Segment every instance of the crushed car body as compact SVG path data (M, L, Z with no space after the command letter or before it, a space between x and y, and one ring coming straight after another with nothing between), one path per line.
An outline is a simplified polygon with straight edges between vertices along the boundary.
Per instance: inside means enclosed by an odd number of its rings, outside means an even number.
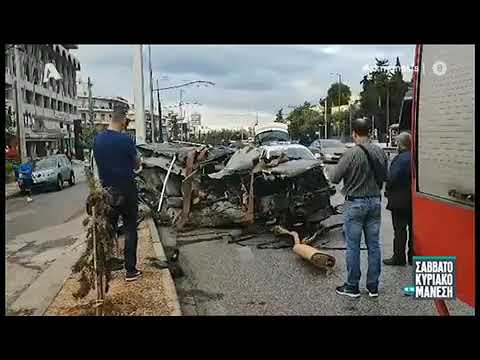
M317 224L335 213L335 209L331 207L330 198L335 192L335 187L329 183L323 164L304 146L287 142L275 143L256 147L251 145L235 151L227 147L215 147L199 144L171 143L138 145L137 147L143 158L143 167L138 176L140 197L154 212L158 210L158 219L171 225L175 225L178 230L186 230L198 227L222 227L241 226L254 223L269 225L281 225L289 228L300 225L308 227Z

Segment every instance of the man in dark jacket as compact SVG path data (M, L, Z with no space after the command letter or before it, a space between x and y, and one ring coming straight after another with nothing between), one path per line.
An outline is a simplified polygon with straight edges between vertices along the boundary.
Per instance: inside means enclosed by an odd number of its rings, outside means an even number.
M392 161L386 186L386 196L388 199L387 209L391 211L394 230L394 242L393 240L394 254L390 259L383 260L384 265L398 265L402 266L406 265L406 257L405 257L407 238L407 226L408 228L408 261L411 265L413 250L412 212L411 195L411 135L407 132L403 132L397 136L397 145L399 153Z

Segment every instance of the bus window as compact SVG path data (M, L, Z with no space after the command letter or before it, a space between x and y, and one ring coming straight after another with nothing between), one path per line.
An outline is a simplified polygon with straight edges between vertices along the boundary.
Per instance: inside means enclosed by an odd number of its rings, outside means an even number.
M473 199L475 190L474 133L474 46L468 45L431 45L423 49L421 61L424 65L419 81L417 129L418 152L417 167L417 191L424 194L452 202L465 204L473 206L473 200L468 199L468 195Z

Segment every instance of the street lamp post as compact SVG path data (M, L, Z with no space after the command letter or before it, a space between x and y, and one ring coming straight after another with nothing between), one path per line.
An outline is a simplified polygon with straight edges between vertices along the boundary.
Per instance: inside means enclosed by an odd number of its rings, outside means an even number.
M161 128L162 119L161 118L161 110L160 97L159 92L162 91L181 88L196 84L197 84L197 86L201 85L208 86L215 86L215 83L208 81L198 80L194 80L196 81L191 81L181 84L160 88L158 86L158 80L157 83L157 89L152 89L152 93L157 91L157 100L159 105L160 127ZM183 90L181 90L180 95L180 104L179 102L180 110L180 117L182 114L182 109L181 107L183 103L182 100L182 95ZM163 138L159 141L163 142ZM160 131L160 136L162 136L161 132Z
M338 109L340 112L341 100L341 84L342 86L341 79L341 74L337 72L333 73L330 73L330 75L337 75L338 77ZM345 133L345 124L343 121L343 137Z
M142 45L133 45L133 72L134 80L133 85L134 91L135 113L135 125L136 141L137 145L141 144L145 144L146 140L145 108L144 105L144 93L143 70L143 62Z

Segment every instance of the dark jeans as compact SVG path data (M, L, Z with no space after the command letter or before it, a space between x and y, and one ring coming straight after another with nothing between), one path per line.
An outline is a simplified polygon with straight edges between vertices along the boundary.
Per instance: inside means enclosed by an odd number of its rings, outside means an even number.
M130 186L125 188L119 189L115 188L110 190L112 197L112 211L110 219L112 227L116 232L119 216L121 216L124 225L125 233L124 255L125 261L125 268L127 272L136 272L137 252L138 235L137 232L137 215L138 211L137 190L135 186Z
M413 255L413 238L412 219L412 215L411 211L406 210L402 210L392 209L392 220L394 231L394 256L393 254L394 259L400 262L405 262L406 259L405 256L407 240L407 226L408 228L408 258L410 259Z
M374 289L378 288L380 274L381 272L381 253L379 236L381 221L381 197L373 197L371 198L360 198L349 201L345 200L344 217L344 234L346 239L347 249L346 255L347 269L347 286L352 289L358 289L361 276L360 263L360 246L362 231L365 236L365 242L368 249L368 268L366 284L368 288Z

